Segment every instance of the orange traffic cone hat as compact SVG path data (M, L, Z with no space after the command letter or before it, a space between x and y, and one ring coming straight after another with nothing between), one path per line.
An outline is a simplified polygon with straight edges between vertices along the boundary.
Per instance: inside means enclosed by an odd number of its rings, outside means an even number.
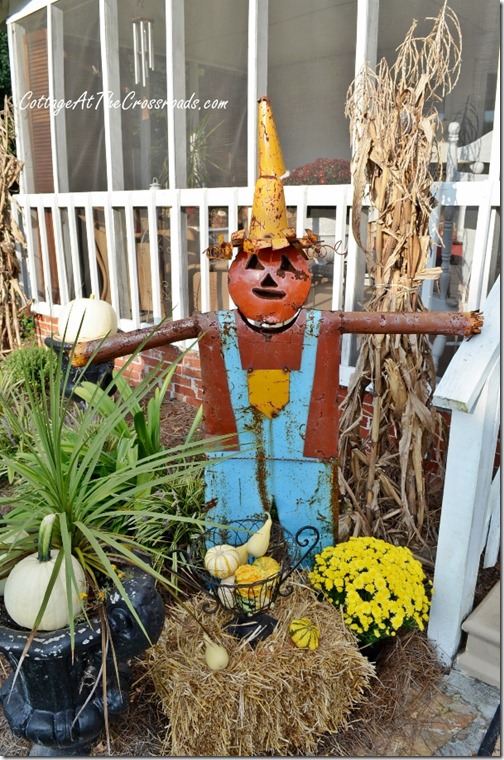
M265 249L279 250L292 245L306 253L308 248L313 248L318 242L317 237L307 229L307 237L297 238L295 229L287 227L287 215L282 177L286 175L286 171L276 127L269 99L263 96L258 102L258 178L256 182L250 222L248 230L240 230L232 234L231 243L223 243L218 247L219 251L215 252L216 257L231 258L231 246L238 246L249 254Z
M286 174L286 170L276 127L269 99L263 96L258 102L258 177L282 177Z

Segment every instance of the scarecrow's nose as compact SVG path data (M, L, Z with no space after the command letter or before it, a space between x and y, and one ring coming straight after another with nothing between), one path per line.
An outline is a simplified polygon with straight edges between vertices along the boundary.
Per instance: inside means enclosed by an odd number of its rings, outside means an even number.
M261 287L265 288L278 287L277 283L275 281L269 273L268 272L261 282Z

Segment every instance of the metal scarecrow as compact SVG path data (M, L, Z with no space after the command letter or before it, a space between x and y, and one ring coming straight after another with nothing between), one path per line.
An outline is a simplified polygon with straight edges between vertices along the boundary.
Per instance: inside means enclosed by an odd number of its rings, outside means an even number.
M206 470L206 499L213 504L207 516L219 522L230 522L275 509L281 524L293 534L309 523L320 531L322 546L338 541L339 500L338 483L338 403L340 343L341 333L419 333L467 336L479 332L483 321L478 313L387 313L324 311L303 308L312 284L308 260L319 248L318 238L308 231L305 238L297 237L294 229L288 228L282 177L285 167L268 98L259 99L259 149L258 174L249 228L233 234L230 243L222 244L216 254L230 259L233 246L239 249L228 270L229 293L237 309L202 314L161 325L145 344L147 348L198 337L202 378L204 430L207 435L229 435L234 451L210 451L213 465ZM96 362L131 353L150 333L145 329L107 339L94 356ZM98 342L77 345L73 363L83 365L98 347Z

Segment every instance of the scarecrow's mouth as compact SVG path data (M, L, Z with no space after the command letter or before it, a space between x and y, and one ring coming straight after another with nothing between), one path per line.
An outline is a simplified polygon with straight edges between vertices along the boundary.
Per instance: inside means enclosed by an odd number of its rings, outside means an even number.
M280 300L284 298L286 294L284 291L273 290L269 289L257 288L252 288L252 293L256 296L260 298L268 299L273 300Z

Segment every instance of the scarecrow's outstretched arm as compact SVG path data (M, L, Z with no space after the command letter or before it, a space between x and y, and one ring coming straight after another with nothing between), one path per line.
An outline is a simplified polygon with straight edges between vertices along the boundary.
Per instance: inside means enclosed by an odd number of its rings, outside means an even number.
M456 335L469 336L480 333L484 318L479 311L463 313L442 312L325 312L325 317L329 319L335 331L353 333L399 334L403 333ZM192 317L162 324L156 329L146 328L127 333L122 333L106 339L77 344L72 359L73 366L84 366L93 356L93 363L108 361L131 353L141 345L143 349L155 348L182 340L198 338L202 330L199 317Z
M93 363L108 361L131 353L140 346L144 349L155 348L182 340L199 338L200 332L200 325L196 316L171 322L162 323L156 330L151 327L141 329L127 333L121 333L106 339L79 343L75 347L71 363L75 366L85 366L91 357Z
M480 311L464 312L364 312L334 312L334 317L339 326L340 332L351 333L401 334L456 335L469 336L480 333L483 322L483 317Z

